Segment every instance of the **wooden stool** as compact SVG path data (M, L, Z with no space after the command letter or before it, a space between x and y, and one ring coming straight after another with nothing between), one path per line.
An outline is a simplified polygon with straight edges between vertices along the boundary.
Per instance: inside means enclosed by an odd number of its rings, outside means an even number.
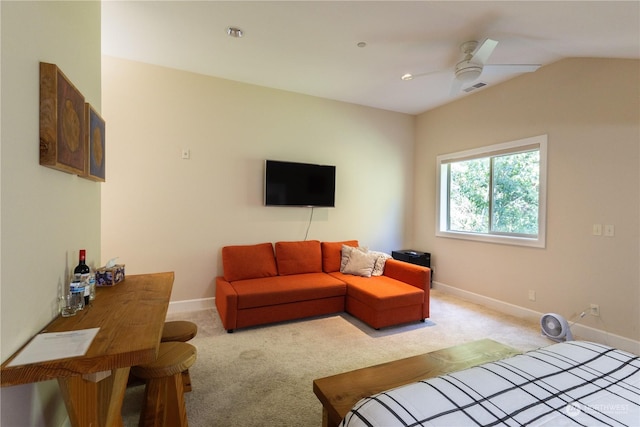
M161 342L186 342L193 338L197 333L197 326L195 323L187 321L167 321L164 325ZM183 378L184 391L189 392L192 390L190 374L188 369L182 372Z
M177 341L178 342L186 342L193 338L197 333L197 324L187 321L167 321L164 325L161 342Z
M166 342L160 344L157 360L149 364L131 367L131 371L135 376L146 380L143 408L140 416L139 427L145 427L149 426L188 427L182 378L182 372L192 366L197 356L196 348L191 344L180 342Z

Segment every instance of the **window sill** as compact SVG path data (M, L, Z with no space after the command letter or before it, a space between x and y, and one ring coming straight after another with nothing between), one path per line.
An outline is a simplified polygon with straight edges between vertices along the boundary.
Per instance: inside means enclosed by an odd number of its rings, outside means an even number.
M438 231L435 236L439 237L452 238L457 239L475 241L489 243L511 245L540 248L545 248L546 243L544 238L530 238L511 236L471 233L447 231Z

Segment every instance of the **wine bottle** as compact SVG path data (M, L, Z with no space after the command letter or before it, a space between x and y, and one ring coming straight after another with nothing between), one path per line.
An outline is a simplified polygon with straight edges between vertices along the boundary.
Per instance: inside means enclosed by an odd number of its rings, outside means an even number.
M86 262L86 250L82 248L79 252L79 264L75 267L74 271L74 275L80 274L81 280L84 282L85 286L84 300L85 306L89 304L90 296L90 288L88 282L90 273L90 269Z

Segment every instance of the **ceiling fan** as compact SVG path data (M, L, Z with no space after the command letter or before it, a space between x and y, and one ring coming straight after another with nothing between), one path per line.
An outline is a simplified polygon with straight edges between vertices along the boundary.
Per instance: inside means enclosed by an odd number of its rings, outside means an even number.
M511 73L515 74L535 71L541 66L538 64L486 64L487 60L493 52L499 42L491 39L487 39L481 44L477 41L468 41L461 44L460 49L464 56L462 60L455 65L454 72L454 77L450 93L452 96L457 94L461 89L464 84L472 82L479 78L483 72L490 72ZM437 73L443 70L418 74L406 74L401 77L402 80L411 80L415 78Z

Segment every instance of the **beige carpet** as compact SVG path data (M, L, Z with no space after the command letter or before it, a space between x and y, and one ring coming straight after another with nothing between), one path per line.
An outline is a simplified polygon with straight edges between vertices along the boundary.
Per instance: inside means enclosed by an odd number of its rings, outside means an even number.
M321 425L321 406L312 390L313 379L419 354L483 338L490 338L524 351L547 345L552 343L540 335L538 324L523 321L437 291L431 290L431 318L425 323L414 323L377 331L345 313L238 330L229 335L223 328L214 309L169 316L169 320L185 319L198 323L198 335L190 342L198 348L198 359L191 369L193 392L185 394L189 423L191 427L266 426L317 427ZM137 426L143 391L143 385L127 389L123 410L124 426Z

